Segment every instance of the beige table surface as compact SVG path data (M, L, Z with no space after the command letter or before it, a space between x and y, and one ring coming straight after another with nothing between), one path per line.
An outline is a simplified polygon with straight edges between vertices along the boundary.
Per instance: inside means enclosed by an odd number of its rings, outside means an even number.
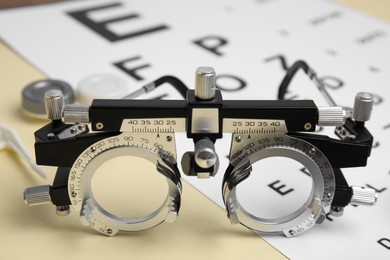
M259 257L280 259L284 258L280 253L264 241L242 226L231 226L224 210L219 207L189 185L184 183L180 215L175 224L164 224L147 231L128 234L121 233L114 237L107 237L99 234L88 227L82 226L77 216L73 213L66 217L57 217L53 205L45 205L37 207L29 207L24 205L22 197L23 190L29 186L51 183L54 176L54 167L43 167L51 176L50 180L45 181L39 177L10 150L2 150L0 154L0 221L1 225L0 238L0 259L71 259L108 259L112 256L116 259L197 259L240 258L244 256L255 259ZM33 132L44 125L43 121L28 119L21 110L21 90L28 83L45 77L44 75L25 62L2 43L0 43L0 84L2 92L0 102L0 123L14 129L19 135L29 152L33 155Z
M184 183L180 216L175 224L163 224L150 230L136 233L127 234L121 233L114 237L106 237L97 233L88 227L83 227L74 213L64 218L56 216L54 206L46 205L38 207L29 207L24 205L22 197L23 190L27 187L31 186L51 183L54 176L54 167L43 167L50 175L49 180L43 180L34 174L27 165L20 160L12 151L6 149L0 152L0 259L155 259L285 259L283 255L264 241L242 226L231 226L226 217L225 211L212 202L188 184ZM29 119L21 112L21 91L26 84L32 81L45 78L44 74L38 71L17 55L0 41L0 123L14 129L18 134L30 153L33 154L33 132L43 125L42 121ZM390 1L383 0L367 1L338 0L337 2L351 6L359 10L386 20L390 20Z

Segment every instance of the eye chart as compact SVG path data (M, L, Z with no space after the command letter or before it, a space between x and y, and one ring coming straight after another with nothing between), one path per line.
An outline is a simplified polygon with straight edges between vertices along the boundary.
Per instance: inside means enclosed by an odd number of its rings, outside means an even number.
M333 98L339 105L352 106L355 93L362 91L371 92L375 97L374 111L367 126L375 138L372 153L366 168L352 168L343 170L349 185L366 186L378 191L378 203L373 207L347 206L341 218L328 216L325 222L300 236L290 239L280 236L261 236L269 243L288 257L294 259L338 259L344 257L386 259L390 258L390 167L387 162L390 149L389 137L390 131L389 105L390 59L390 25L331 2L303 0L189 1L170 0L164 1L135 1L115 0L111 1L81 1L0 11L0 37L25 58L49 77L65 80L75 87L79 81L89 75L103 72L117 75L125 79L133 90L163 75L173 75L183 80L189 87L193 87L194 70L199 66L213 66L217 72L217 84L225 99L275 99L278 87L288 67L296 60L305 60L324 82ZM295 199L306 195L299 184L307 183L305 172L300 165L289 165L282 169L295 169L294 177L284 174L273 176L272 171L273 160L268 167L270 171L262 182L254 178L245 188L263 191L276 200L279 209L286 208ZM228 164L230 136L216 142L216 148L221 160L220 171L214 179L200 180L183 175L184 179L220 206L224 207L221 194L222 177ZM291 84L287 99L313 99L317 105L328 105L313 84L303 73L298 73ZM180 98L180 94L170 87L163 87L141 98ZM192 149L192 142L179 135L178 156ZM243 205L254 206L250 197L244 197ZM318 130L323 134L332 135L333 128Z

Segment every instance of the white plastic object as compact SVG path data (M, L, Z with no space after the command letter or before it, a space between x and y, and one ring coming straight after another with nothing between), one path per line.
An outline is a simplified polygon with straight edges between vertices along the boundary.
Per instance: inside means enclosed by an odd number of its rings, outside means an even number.
M31 157L23 146L21 141L17 135L16 132L0 124L0 150L2 150L6 148L9 148L13 150L32 167L33 170L43 178L45 179L47 178L47 174L37 165L32 157Z
M95 74L87 77L81 80L77 87L77 98L79 102L83 104L90 105L93 99L120 99L129 94L131 90L126 81L121 77L115 75L107 74Z

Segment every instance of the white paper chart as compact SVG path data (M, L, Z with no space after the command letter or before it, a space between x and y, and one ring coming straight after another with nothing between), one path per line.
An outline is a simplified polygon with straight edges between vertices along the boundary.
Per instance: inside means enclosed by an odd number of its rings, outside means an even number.
M325 222L300 236L290 239L280 236L262 236L267 241L291 259L339 259L346 256L356 259L390 259L390 167L388 162L390 151L389 85L390 79L390 25L329 1L295 0L193 1L167 0L163 1L113 0L109 1L78 1L0 11L0 37L22 56L50 77L67 81L75 87L81 79L91 74L104 73L115 74L127 80L133 90L163 75L173 75L183 80L188 86L193 87L195 67L205 65L214 67L218 74L217 83L225 99L275 99L278 87L285 73L283 62L288 66L298 59L306 60L326 84L330 93L338 104L352 107L355 94L360 91L367 91L376 95L372 119L366 124L375 138L373 150L367 167L343 170L350 185L366 186L376 189L379 195L375 207L347 206L343 217L337 218L329 216ZM297 182L287 175L274 176L270 172L262 189L254 178L245 188L265 191L276 198L280 208L285 208L292 203L290 198L304 196L305 191L297 187ZM221 194L222 177L228 164L226 157L229 152L230 136L226 136L215 145L221 159L220 171L214 179L200 180L187 177L182 177L220 206L224 207ZM326 105L325 100L302 72L293 81L287 97L297 99L314 99L317 105ZM180 98L179 94L168 85L141 98ZM285 185L285 190L293 190L286 196L279 196L265 184L274 182ZM193 148L192 142L179 134L178 155ZM293 165L299 178L306 180L299 165ZM251 207L253 201L247 198L242 203ZM333 129L320 132L331 135Z

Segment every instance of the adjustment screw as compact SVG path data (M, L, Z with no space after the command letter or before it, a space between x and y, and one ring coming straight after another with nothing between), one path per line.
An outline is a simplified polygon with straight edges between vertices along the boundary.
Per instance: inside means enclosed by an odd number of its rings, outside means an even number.
M305 122L304 128L306 131L310 130L312 127L311 123L307 122L306 124Z
M71 134L75 134L77 131L76 127L71 127L70 130Z
M329 107L318 107L318 121L317 125L320 126L340 126L344 124L346 119L347 109L342 107L335 106L331 106Z
M374 97L372 94L365 92L360 92L356 94L353 110L353 116L352 116L355 121L362 122L368 121L370 118L373 107L374 101Z
M374 189L356 186L351 186L352 191L352 195L351 199L350 204L357 205L365 205L369 206L375 204L377 200L377 193Z
M63 115L65 124L88 124L90 121L89 112L89 106L82 105L78 104L68 104L64 106Z
M63 206L57 206L56 209L56 214L59 216L66 216L70 214L70 207L67 205Z
M40 186L36 186L25 189L24 194L24 200L25 204L31 206L40 205L44 204L51 203L50 191L51 187L50 185L42 185Z
M48 132L47 137L49 140L53 140L55 138L55 134L53 133L49 133Z
M213 99L215 96L215 76L216 74L214 68L210 67L198 67L195 74L195 96L200 99L205 100Z
M343 207L333 206L332 205L330 212L331 215L337 217L339 217L343 215L344 209Z
M52 89L45 92L44 100L47 117L52 120L58 120L62 119L62 114L64 106L64 99L63 94L60 90L56 89Z
M198 166L202 168L209 168L215 165L218 159L217 155L215 151L214 143L210 140L207 138L203 139L200 139L195 145L195 161Z
M96 124L96 129L100 130L104 128L104 124L100 122L99 122L97 123Z

